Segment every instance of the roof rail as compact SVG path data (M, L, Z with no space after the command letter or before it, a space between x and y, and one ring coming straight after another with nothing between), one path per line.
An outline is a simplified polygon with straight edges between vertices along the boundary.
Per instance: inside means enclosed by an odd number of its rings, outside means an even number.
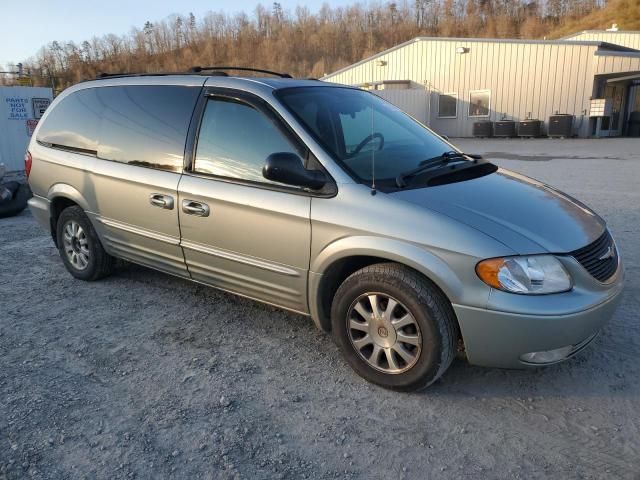
M246 67L222 66L213 66L207 67L195 66L190 69L190 73L199 73L205 71L215 71L228 70L247 71L252 72L263 73L276 76L283 78L292 78L291 74L285 73L281 73L268 70Z
M292 78L292 76L286 73L281 73L268 70L258 69L247 67L217 66L206 67L194 66L186 72L157 72L143 73L135 72L131 73L129 72L107 73L103 72L99 74L94 78L98 80L102 79L131 77L156 76L183 75L201 75L205 72L212 76L229 76L224 70L232 70L256 72L277 76L283 78Z
M229 67L225 66L217 67L218 66L206 67L195 66L186 72L169 72L133 73L124 72L114 73L107 73L103 72L98 74L94 79L102 79L128 77L157 76L182 75L200 75L204 72L211 72L210 76L229 76L224 70L234 70L256 72L277 76L283 78L293 78L292 76L286 73L281 73L268 70L250 68L248 67Z
M153 76L162 76L175 75L179 75L182 73L174 72L165 72L143 73L107 73L103 72L98 74L95 78L96 80L102 79L113 78L130 77Z

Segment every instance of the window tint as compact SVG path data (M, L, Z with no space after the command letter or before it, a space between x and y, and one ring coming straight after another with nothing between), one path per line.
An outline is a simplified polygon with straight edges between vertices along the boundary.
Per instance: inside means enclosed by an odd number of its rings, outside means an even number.
M98 149L98 157L105 159L136 165L173 171L181 171L183 163L184 149L191 116L200 91L199 87L167 86L127 86L125 87L107 87L96 89L98 98L104 106Z
M288 152L300 154L277 128L272 120L248 104L230 99L215 98L208 101L200 129L194 167L194 171L219 176L265 183L274 183L262 177L262 171L266 158L274 152Z
M102 105L99 101L96 94L97 89L84 89L71 94L61 100L48 115L39 131L37 141L96 154Z
M423 161L451 150L449 145L399 109L376 95L358 89L326 86L320 87L296 87L279 90L276 94L286 108L290 110L309 132L348 172L362 181L369 183L374 175L372 165L375 161L376 180L382 180L393 186L398 174L417 167Z
M457 115L457 98L456 94L440 94L439 97L438 112L438 116L442 118L455 118Z

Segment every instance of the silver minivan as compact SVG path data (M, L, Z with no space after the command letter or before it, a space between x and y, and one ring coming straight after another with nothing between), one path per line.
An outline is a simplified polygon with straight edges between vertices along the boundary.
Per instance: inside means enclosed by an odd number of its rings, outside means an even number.
M107 76L71 87L56 98L36 129L24 161L34 196L29 202L34 217L50 232L68 272L82 280L97 280L111 273L119 258L310 316L320 330L330 331L348 363L366 380L397 390L413 390L431 384L445 372L458 352L475 365L516 368L553 364L571 357L591 342L614 311L624 281L617 247L603 220L584 204L542 183L499 167L478 156L468 155L376 95L359 89L312 80L294 80L285 75L261 78L232 76L214 67L189 74Z

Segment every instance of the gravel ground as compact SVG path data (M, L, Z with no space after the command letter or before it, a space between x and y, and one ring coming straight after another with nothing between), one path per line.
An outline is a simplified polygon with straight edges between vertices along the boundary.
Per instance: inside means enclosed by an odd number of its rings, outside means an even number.
M389 392L366 383L348 368L329 337L315 330L311 320L133 265L123 266L116 275L95 284L76 281L65 270L51 241L27 212L0 223L0 479L37 478L487 478L640 479L640 330L637 313L640 309L640 188L640 149L638 140L554 141L463 141L455 142L469 152L491 152L497 163L552 184L585 201L607 219L619 243L627 271L627 285L618 312L592 347L569 362L544 369L521 371L477 368L458 358L443 378L427 390L413 395Z

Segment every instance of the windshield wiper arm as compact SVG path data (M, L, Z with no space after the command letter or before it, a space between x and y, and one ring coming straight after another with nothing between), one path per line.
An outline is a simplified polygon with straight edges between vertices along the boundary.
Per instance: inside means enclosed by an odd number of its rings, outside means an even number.
M477 160L482 157L475 155L470 155L455 151L447 151L440 155L424 160L416 167L405 172L400 173L396 178L396 185L400 188L406 187L406 180L433 167L447 164L453 160L463 160L468 157Z

